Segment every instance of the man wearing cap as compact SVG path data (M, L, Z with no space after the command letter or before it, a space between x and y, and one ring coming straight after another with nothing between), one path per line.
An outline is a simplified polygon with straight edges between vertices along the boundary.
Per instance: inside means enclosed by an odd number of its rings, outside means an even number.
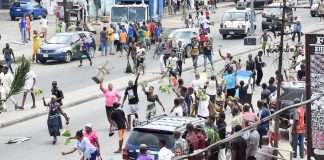
M304 156L304 134L305 130L304 117L305 112L303 107L304 106L300 105L294 110L294 114L293 116L294 120L292 128L292 141L293 153L293 157L296 158L297 156L297 145L299 145L299 148L300 158L303 158ZM302 102L298 98L294 100L294 104L296 104Z
M246 139L247 140L247 144L246 159L249 160L256 160L256 158L255 157L258 150L260 140L260 136L256 129L254 128L250 130L248 135ZM246 121L246 125L249 126L250 126L254 123L251 121Z
M145 144L141 144L140 147L140 153L137 159L138 160L154 160L152 158L147 155L147 145Z

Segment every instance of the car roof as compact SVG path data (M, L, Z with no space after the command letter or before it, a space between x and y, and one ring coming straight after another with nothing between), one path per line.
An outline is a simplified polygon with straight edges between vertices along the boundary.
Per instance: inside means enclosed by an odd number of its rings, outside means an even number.
M58 33L55 35L66 35L71 36L71 35L84 33L85 34L90 34L90 32L82 31L79 31L75 32L68 32Z
M280 3L272 3L267 6L279 6L283 4Z
M173 132L177 130L180 131L184 131L186 126L186 124L190 123L195 124L199 122L205 121L205 120L201 118L187 117L181 117L177 116L177 117L163 115L155 118L153 118L147 121L141 122L139 126L135 127L135 131L137 129L153 129L157 130L168 131Z
M198 28L183 28L181 29L177 29L173 31L175 32L186 32L191 31L198 32Z

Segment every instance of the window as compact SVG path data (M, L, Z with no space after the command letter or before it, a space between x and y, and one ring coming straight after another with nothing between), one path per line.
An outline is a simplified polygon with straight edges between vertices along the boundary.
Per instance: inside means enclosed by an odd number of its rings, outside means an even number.
M163 139L166 140L166 147L172 149L173 149L175 141L173 137L173 136L172 132L164 133L155 132L149 131L151 132L144 131L140 131L134 130L131 134L127 142L129 144L139 146L142 144L146 144L149 148L159 148L158 143L159 145L159 139Z

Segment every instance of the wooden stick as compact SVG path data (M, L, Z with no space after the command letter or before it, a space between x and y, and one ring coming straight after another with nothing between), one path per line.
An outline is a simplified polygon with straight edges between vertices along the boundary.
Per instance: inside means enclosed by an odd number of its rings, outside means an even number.
M293 152L293 151L282 149L277 148L263 145L262 147L271 148L277 150L283 151L286 152Z

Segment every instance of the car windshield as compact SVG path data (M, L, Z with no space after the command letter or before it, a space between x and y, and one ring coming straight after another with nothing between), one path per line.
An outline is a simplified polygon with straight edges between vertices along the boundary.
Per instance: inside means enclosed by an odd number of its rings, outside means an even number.
M157 132L153 132L150 130L141 131L139 130L134 130L131 134L127 142L129 144L139 146L142 144L146 144L149 148L158 148L159 140L159 139L163 139L166 140L166 147L169 148L173 148L175 142L173 136L174 135L170 132L164 133Z
M280 8L265 8L263 12L264 14L269 15L280 15L282 13L282 9Z
M56 35L54 36L46 43L51 44L66 44L70 42L70 36L68 35Z
M223 21L244 21L245 19L245 14L242 12L226 12L223 17Z
M176 32L174 36L175 39L190 39L191 35L191 32L190 31L187 31L183 32Z

